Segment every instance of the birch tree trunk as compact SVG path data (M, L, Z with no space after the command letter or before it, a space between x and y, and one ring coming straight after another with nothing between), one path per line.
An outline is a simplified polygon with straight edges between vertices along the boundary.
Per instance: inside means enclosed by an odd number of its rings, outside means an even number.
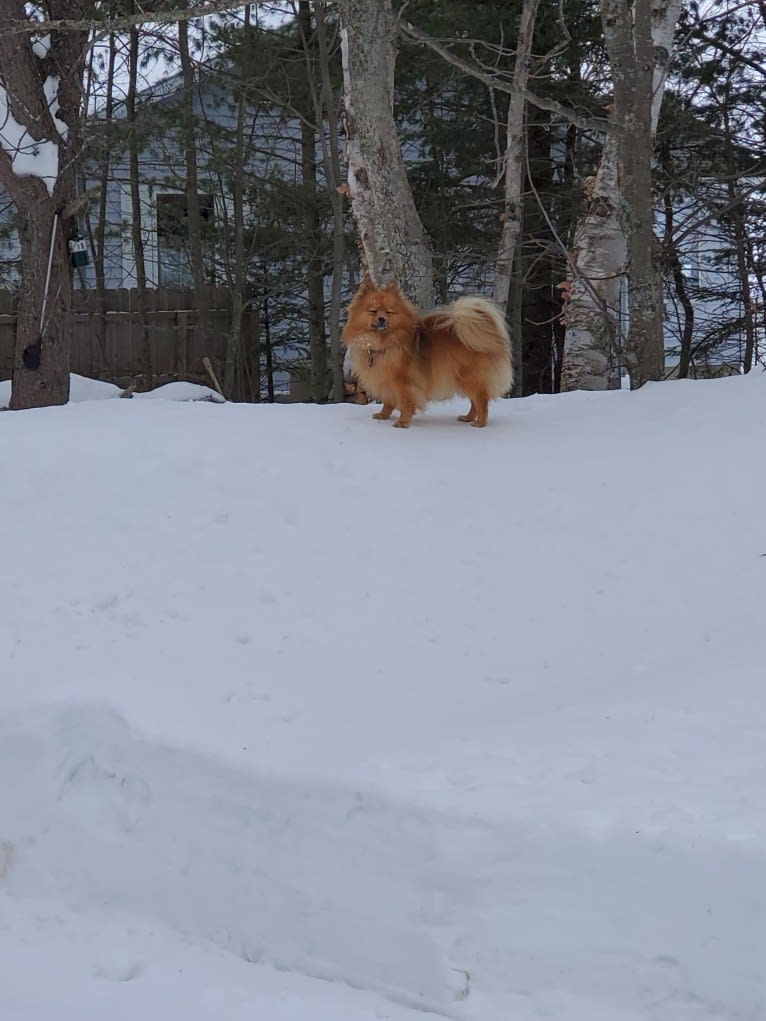
M506 146L504 154L504 198L493 291L494 300L507 318L514 269L523 220L523 190L525 175L526 134L525 125L526 95L535 22L540 0L524 0L519 23L511 91L509 97L506 125ZM517 283L512 319L514 327L511 331L513 363L517 367L514 393L520 393L522 388L523 354L521 323L522 288L520 279Z
M520 19L511 91L509 99L506 128L506 147L504 157L504 199L501 234L496 265L493 298L503 311L507 308L515 257L522 226L522 195L524 176L525 134L524 127L525 104L534 27L540 0L524 0ZM518 358L517 365L522 363Z
M342 23L342 46L347 144L348 187L366 267L376 285L383 286L395 278L404 292L420 308L429 308L433 302L433 271L431 246L415 206L401 151L393 114L395 47L395 22L390 0L339 0Z
M576 229L572 256L575 272L570 278L565 315L566 332L561 382L561 391L607 389L614 370L617 348L617 331L619 322L621 277L626 259L626 244L620 221L616 138L611 135L605 140L597 174L586 186L584 214Z
M629 331L624 353L633 388L649 380L661 378L664 360L661 293L654 263L654 242L651 182L652 146L671 58L673 35L683 0L635 0L631 7L626 0L601 0L601 16L614 85L611 131L604 144L600 164L575 235L573 258L574 274L569 280L562 390L608 388L615 367L621 281L627 278L629 301Z
M72 332L71 309L72 274L68 243L76 228L76 160L79 154L82 110L82 80L89 35L83 31L57 31L38 39L29 31L0 31L0 181L16 206L19 226L21 285L19 289L11 409L18 409L65 404L69 395L69 364ZM77 0L50 0L48 8L51 19L85 16L91 4ZM3 12L7 20L25 25L29 19L23 0L4 0Z

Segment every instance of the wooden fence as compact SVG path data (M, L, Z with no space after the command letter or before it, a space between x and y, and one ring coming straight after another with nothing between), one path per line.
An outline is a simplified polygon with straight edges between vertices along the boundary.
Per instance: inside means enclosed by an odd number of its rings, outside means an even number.
M193 291L159 288L146 291L143 309L136 290L108 290L102 303L96 291L74 290L72 298L74 321L71 367L72 372L126 386L137 379L140 389L144 381L144 349L142 321L146 322L151 349L155 385L178 379L210 384L202 359L207 355L221 379L227 338L231 323L231 299L226 287L210 287L210 329L207 339L203 338ZM13 369L15 332L15 295L9 291L0 291L0 380L10 378ZM257 320L248 309L244 317L242 336L245 350L256 345L258 327Z

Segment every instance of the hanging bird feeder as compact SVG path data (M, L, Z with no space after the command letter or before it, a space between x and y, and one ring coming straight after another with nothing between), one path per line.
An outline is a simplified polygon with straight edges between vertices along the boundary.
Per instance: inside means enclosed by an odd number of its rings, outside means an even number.
M68 244L72 264L76 269L89 265L89 258L87 248L87 241L78 234L75 234Z

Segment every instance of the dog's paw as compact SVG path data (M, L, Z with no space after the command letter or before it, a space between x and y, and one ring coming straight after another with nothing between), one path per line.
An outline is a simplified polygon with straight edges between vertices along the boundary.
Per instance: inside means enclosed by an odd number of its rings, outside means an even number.
M409 428L411 423L408 421L403 421L400 419L394 423L394 428Z

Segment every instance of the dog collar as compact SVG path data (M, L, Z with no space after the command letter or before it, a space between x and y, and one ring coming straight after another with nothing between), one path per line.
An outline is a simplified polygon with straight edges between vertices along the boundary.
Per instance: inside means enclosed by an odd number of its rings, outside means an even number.
M389 348L385 348L377 349L369 346L365 349L367 350L368 367L373 367L374 361L376 355L384 355Z

